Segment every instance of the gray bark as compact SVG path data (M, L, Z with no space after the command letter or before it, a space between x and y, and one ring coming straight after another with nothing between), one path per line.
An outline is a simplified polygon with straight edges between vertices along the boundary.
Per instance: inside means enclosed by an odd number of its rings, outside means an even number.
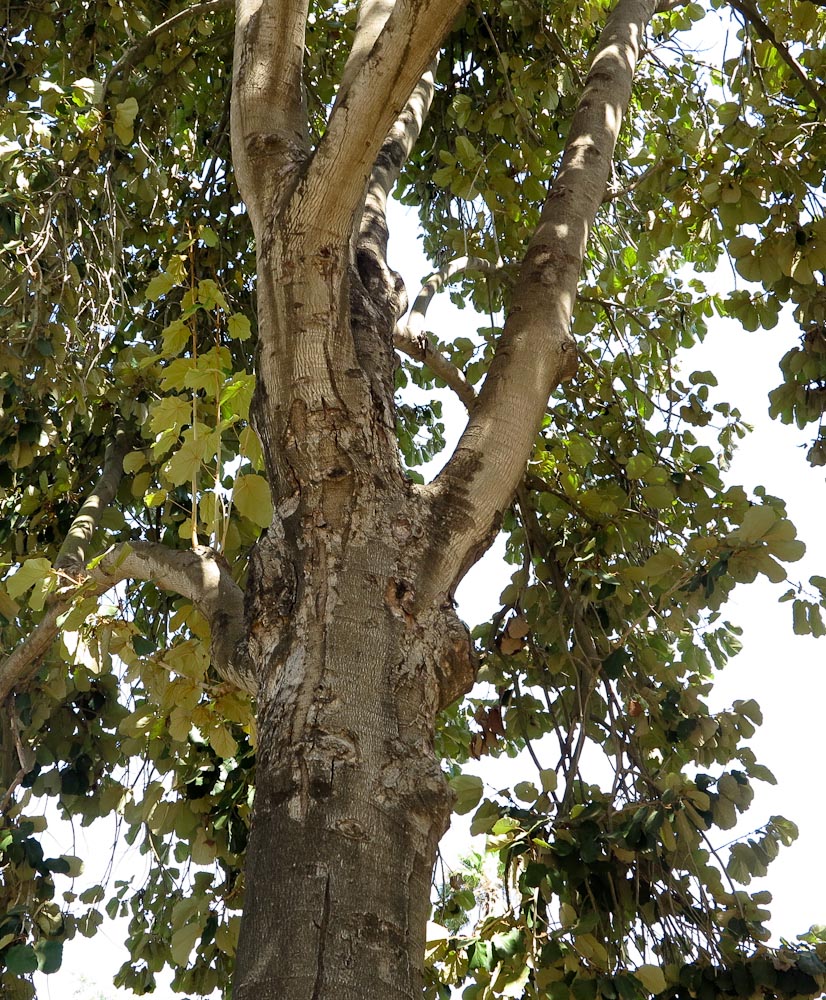
M300 160L300 143L261 142L259 125L269 115L257 92L272 94L285 82L281 63L267 76L251 18L238 25L233 142L241 189L252 216L258 246L259 355L252 415L260 437L275 507L274 525L263 535L251 562L246 598L249 656L257 671L259 748L245 899L235 978L235 1000L410 1000L420 994L429 886L438 841L449 821L450 796L432 749L437 711L467 690L473 681L472 648L448 595L495 535L498 517L515 492L550 392L576 363L569 322L587 238L604 192L643 32L655 0L621 0L605 27L558 177L516 287L514 307L486 384L472 409L469 427L445 473L431 488L418 489L407 482L399 465L392 410L392 334L402 311L402 292L387 265L384 207L394 160L382 160L380 138L397 118L385 155L400 151L418 125L399 115L461 2L364 0L356 43L324 138L304 168ZM297 39L296 5L259 4L274 31L279 16Z

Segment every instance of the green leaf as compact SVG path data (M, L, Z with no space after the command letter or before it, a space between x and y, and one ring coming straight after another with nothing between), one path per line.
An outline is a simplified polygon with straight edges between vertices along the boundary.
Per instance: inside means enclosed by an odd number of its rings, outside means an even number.
M172 935L170 948L173 961L180 967L186 967L193 948L202 935L202 927L198 921L194 919L175 930Z
M626 466L626 472L629 478L634 479L640 479L644 477L654 465L653 460L647 455L641 453L630 458Z
M481 778L475 775L465 774L460 774L450 779L449 784L456 796L453 811L459 815L463 815L471 811L478 805L483 793L483 783Z
M469 969L484 969L489 971L493 969L495 962L494 948L492 942L476 939L469 949Z
M2 955L7 971L13 975L26 975L38 970L38 957L33 947L27 944L14 944Z
M40 557L26 560L18 570L4 582L9 596L16 599L31 588L49 578L51 571L51 564L48 559Z
M239 512L261 528L268 527L272 521L273 511L268 482L264 477L254 474L244 474L237 477L235 481L232 497L235 505Z
M247 317L242 314L236 313L230 315L227 321L228 334L232 339L244 341L250 338L251 334L251 324Z
M71 85L73 90L77 91L90 104L95 105L99 105L103 98L103 86L101 81L85 77L75 80Z
M42 939L34 945L38 969L41 973L50 974L57 972L60 968L62 963L62 954L63 946L62 941L51 939Z

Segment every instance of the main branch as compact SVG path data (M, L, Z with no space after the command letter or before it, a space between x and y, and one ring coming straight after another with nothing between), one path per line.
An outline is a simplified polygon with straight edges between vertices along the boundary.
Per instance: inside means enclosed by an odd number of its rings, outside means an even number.
M289 188L289 181L309 153L309 137L302 79L308 0L237 0L233 71L231 127L232 131L233 166L240 190L257 231L274 198Z
M519 273L509 314L488 374L465 431L443 472L427 489L432 501L436 525L451 526L451 544L442 547L437 555L439 566L432 578L441 591L450 591L486 544L520 482L551 391L561 381L572 376L576 368L576 346L570 332L572 314L589 235L605 193L622 119L630 100L632 83L647 24L655 12L656 0L619 0L605 24L569 133L561 163Z

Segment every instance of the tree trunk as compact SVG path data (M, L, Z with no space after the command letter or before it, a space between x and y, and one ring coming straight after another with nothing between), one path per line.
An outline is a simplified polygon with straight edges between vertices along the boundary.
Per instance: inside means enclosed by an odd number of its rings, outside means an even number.
M381 281L366 259L360 265L306 235L259 268L259 325L264 327L253 413L263 445L276 515L251 559L246 610L250 653L258 674L258 736L256 797L247 863L246 893L235 979L235 1000L406 1000L419 996L435 849L449 822L450 796L432 747L436 712L471 684L470 638L444 595L434 597L422 568L434 536L429 503L400 470L392 412L392 285Z
M255 811L248 857L244 920L236 976L236 998L368 1000L400 1000L421 995L421 973L430 884L437 843L447 826L449 811L448 791L433 753L433 723L439 699L431 634L405 614L405 583L399 576L399 551L404 545L403 530L393 539L391 512L375 504L376 523L388 525L383 537L349 541L343 558L335 558L320 544L316 549L317 569L308 586L284 665L273 675L264 669L259 712L259 741ZM268 572L263 559L256 572Z

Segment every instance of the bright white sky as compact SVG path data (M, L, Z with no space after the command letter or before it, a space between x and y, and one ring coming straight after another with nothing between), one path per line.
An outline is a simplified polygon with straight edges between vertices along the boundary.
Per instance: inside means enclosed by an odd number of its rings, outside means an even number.
M738 448L727 479L751 490L762 483L769 493L786 499L789 516L808 548L803 561L786 565L790 582L778 587L764 579L736 589L724 616L743 628L743 650L717 677L711 703L718 710L738 699L756 698L764 713L764 723L750 743L760 762L771 768L778 780L777 787L756 782L752 807L735 830L719 832L719 847L765 824L771 815L781 814L799 824L801 838L774 861L765 880L754 880L749 888L770 890L774 894L772 927L776 936L792 939L815 923L826 923L826 870L823 833L826 814L822 799L819 760L823 707L826 702L826 641L797 636L792 631L791 604L776 603L783 592L798 581L806 583L812 574L826 575L826 536L822 527L826 498L823 469L811 469L804 458L815 431L782 425L768 417L768 392L780 383L779 360L800 335L791 318L785 316L775 330L748 333L734 321L712 319L706 341L687 354L681 366L686 376L693 370L712 370L719 382L714 401L731 401L755 429ZM499 608L498 597L513 569L502 562L502 546L496 546L469 574L457 592L460 613L470 625L487 620ZM411 297L416 293L416 279L427 274L427 264L420 254L410 216L397 209L390 224L395 235L407 229L404 239L405 263L390 262L403 272ZM473 314L456 308L441 294L428 310L428 328L435 332L476 330ZM483 760L473 768L494 789L515 782L511 760ZM446 857L453 861L468 849L467 821L457 816L443 846ZM461 406L444 404L453 416L450 429L457 437L461 430ZM536 780L532 763L523 778ZM730 284L730 274L723 274L721 284Z
M822 800L821 731L823 707L826 702L826 645L809 637L796 637L791 630L791 604L776 604L783 589L764 582L737 589L725 615L744 629L742 652L716 680L713 707L722 708L737 698L756 698L763 710L765 723L751 742L757 757L778 776L777 787L756 783L754 801L744 825L720 835L719 846L764 824L770 816L778 813L799 823L800 841L780 854L760 886L773 892L774 935L792 938L814 923L826 923L826 876L822 829L826 815ZM778 360L798 335L790 320L773 331L744 332L737 324L714 319L706 342L692 351L683 371L712 370L718 378L717 400L731 400L756 429L739 448L729 478L749 488L759 484L788 501L789 515L809 548L805 559L788 567L790 582L806 582L812 573L826 574L826 536L823 531L824 471L808 468L803 446L812 436L812 428L802 432L767 419L767 392L779 382ZM122 1000L133 995L111 987L112 976L125 957L122 944L123 926L105 923L93 941L77 938L65 948L63 969L52 977L36 976L39 1000ZM459 611L471 625L489 618L498 607L498 597L510 573L502 561L502 546L498 544L469 574L458 591ZM429 269L421 253L414 215L393 203L391 207L391 264L404 274L411 302ZM446 294L436 298L427 314L429 329L472 334L484 321L451 305ZM101 877L112 842L78 828L71 852L88 859L89 885ZM486 760L476 767L493 789L516 781L514 762ZM458 818L444 845L445 858L452 862L470 849L466 822ZM459 437L463 418L462 406L445 396L449 446ZM113 877L126 877L126 869L141 870L143 861L133 850ZM159 985L155 1000L172 1000L178 995Z

